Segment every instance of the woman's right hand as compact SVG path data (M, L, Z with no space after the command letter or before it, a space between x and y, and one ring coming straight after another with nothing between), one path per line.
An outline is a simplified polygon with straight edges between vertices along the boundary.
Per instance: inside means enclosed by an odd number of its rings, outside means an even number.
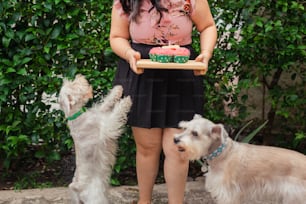
M131 70L132 69L134 73L139 74L141 74L145 71L141 68L138 68L136 64L137 61L141 59L141 55L140 52L133 50L135 49L129 48L125 53L126 60L129 62L130 66Z

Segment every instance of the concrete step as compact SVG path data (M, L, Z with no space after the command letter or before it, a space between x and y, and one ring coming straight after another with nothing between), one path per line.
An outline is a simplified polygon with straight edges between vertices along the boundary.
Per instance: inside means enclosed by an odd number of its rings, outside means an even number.
M68 204L69 202L68 188L62 188L33 189L18 191L9 191L11 190L0 191L0 204ZM185 194L185 203L188 204L214 204L214 203L209 194L204 189L204 180L200 179L196 181L191 181L187 182ZM137 186L121 186L119 187L111 187L109 191L109 197L112 204L131 204L132 202L137 200L138 194L138 190ZM167 192L165 184L159 184L154 186L153 195L153 204L167 204Z

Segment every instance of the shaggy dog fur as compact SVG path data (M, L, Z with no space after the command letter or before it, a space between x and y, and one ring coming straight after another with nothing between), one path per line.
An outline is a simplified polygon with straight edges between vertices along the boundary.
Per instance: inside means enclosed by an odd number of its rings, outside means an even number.
M91 87L83 75L77 75L74 81L69 81L65 79L59 95L59 100L60 106L68 120L68 124L72 137L74 141L76 157L76 168L73 180L69 187L72 197L72 204L105 204L109 203L107 197L107 191L112 168L115 162L115 158L117 147L117 140L123 131L122 127L125 123L131 106L131 99L128 97L121 99L123 88L119 86L114 87L101 103L96 104L91 108L76 117L74 116L87 102L93 95Z
M231 139L222 124L215 124L199 115L195 115L192 121L181 121L179 126L185 130L181 133L176 135L174 139L179 151L186 157L191 160L197 160L203 158L207 158L208 168L208 172L206 175L205 187L216 200L218 204L261 204L265 203L282 204L306 204L306 156L297 152L281 148L264 146L260 146L236 142Z

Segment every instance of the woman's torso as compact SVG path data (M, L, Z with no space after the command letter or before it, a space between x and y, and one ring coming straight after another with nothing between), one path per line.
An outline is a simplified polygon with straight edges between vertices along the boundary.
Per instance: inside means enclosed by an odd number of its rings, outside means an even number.
M195 5L195 0L161 0L161 3L164 8L168 9L168 12L162 12L163 15L161 19L159 13L152 5L151 0L143 0L140 9L140 14L138 18L137 17L137 22L133 21L130 22L130 34L131 38L134 43L140 43L154 45L162 45L173 44L184 45L191 44L192 40L192 30L193 24L190 16Z

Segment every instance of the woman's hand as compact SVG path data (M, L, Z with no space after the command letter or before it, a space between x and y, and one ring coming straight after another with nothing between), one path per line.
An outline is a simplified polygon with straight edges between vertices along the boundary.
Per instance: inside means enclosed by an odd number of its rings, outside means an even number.
M205 75L208 69L208 64L211 57L211 53L210 55L203 53L202 53L196 57L195 61L200 62L202 62L204 65L204 70L194 70L194 75L198 76L203 75Z
M135 49L129 48L128 48L125 53L125 57L128 62L129 62L130 66L130 67L133 71L133 72L137 74L141 74L145 71L141 68L138 68L136 64L136 63L140 58L141 60L141 54L137 51L133 50Z

